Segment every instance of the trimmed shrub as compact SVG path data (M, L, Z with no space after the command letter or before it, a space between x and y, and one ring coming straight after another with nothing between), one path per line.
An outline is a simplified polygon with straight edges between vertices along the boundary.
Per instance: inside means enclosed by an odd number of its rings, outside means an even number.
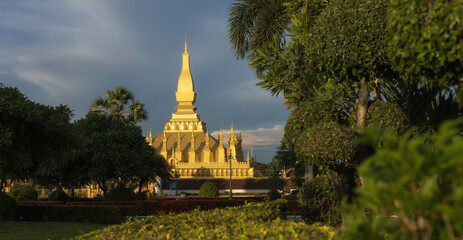
M38 194L34 187L27 185L14 185L10 190L8 194L12 197L17 201L36 201L38 198Z
M302 207L302 217L306 223L311 224L317 222L333 225L338 225L341 221L341 217L340 213L336 209L338 204L336 198L336 194L333 185L327 176L323 175L317 177L311 181L303 184L303 185L298 193L298 200Z
M50 201L58 201L67 202L68 200L68 195L61 189L59 189L52 192L48 199Z
M124 221L126 216L132 216L136 215L137 207L131 206L78 206L56 205L19 205L17 214L20 220L29 221L58 221L81 222L87 222L109 224L120 223Z
M268 193L268 200L272 200L270 201L276 200L281 198L281 195L276 188L272 188Z
M198 196L201 197L219 197L219 192L217 187L214 183L210 182L206 182L202 184L199 190L199 192Z
M311 226L305 224L282 220L283 215L282 210L285 203L282 200L268 203L250 203L244 206L224 209L216 209L204 212L197 210L188 213L174 214L152 217L140 220L131 220L119 225L115 225L96 231L76 237L75 239L89 239L93 240L100 239L205 239L330 239L335 235L335 231L331 227Z
M10 196L7 194L3 192L0 192L0 221L3 217L3 219L8 219L12 218L15 214L17 208L17 204L15 200Z
M132 201L137 200L137 197L133 190L133 189L128 188L120 186L115 188L114 188L109 191L104 198L108 201Z

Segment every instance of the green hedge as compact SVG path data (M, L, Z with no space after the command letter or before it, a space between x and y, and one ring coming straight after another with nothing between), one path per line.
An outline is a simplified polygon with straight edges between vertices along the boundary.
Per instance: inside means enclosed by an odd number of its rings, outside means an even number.
M38 206L19 205L17 212L17 217L19 220L30 221L59 221L82 222L102 223L107 224L121 223L125 220L125 216L132 216L136 215L137 207L131 206L68 206L64 205Z
M12 197L17 201L34 201L38 199L38 194L34 187L27 185L14 185L10 190L8 194Z
M16 202L12 197L5 193L0 191L0 220L5 219L9 219L13 217L15 215L17 207L17 203Z
M250 203L244 206L222 209L216 209L202 212L198 210L189 213L173 214L152 217L140 220L131 220L123 224L115 225L96 231L76 237L75 240L84 239L185 239L331 239L335 233L332 228L326 226L310 225L283 220L285 212L284 202L280 201L267 203Z

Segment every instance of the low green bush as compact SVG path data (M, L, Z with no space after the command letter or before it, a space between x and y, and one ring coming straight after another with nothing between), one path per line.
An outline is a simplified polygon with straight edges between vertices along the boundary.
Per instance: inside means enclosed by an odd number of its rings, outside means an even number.
M281 195L276 188L272 188L267 194L267 199L272 201L275 200L280 199L281 197Z
M12 218L15 215L17 207L17 203L16 202L12 197L5 193L0 191L0 220L3 219L8 219Z
M54 191L50 194L50 195L48 199L50 201L58 201L67 202L68 200L68 196L62 189L58 189Z
M338 225L341 221L341 215L337 210L338 204L336 198L336 194L333 185L328 177L324 175L317 177L311 181L304 183L298 193L298 200L302 207L302 216L305 222L311 224L316 222L320 222L325 224L334 225Z
M28 221L59 221L82 222L87 222L109 224L121 223L125 220L125 216L136 216L137 207L131 206L108 206L104 205L96 206L84 206L50 205L18 205L17 215L19 220Z
M133 190L133 189L128 188L120 186L115 188L114 188L109 191L104 198L108 201L132 201L137 200L137 197Z
M10 190L8 194L12 197L17 201L36 201L38 198L38 194L34 187L27 185L14 185Z
M400 137L393 130L367 129L364 143L370 143L375 149L375 154L368 158L359 168L359 174L366 179L364 187L357 189L357 197L355 202L347 206L345 216L346 228L342 239L461 239L463 235L463 141L461 130L461 121L447 123L441 126L438 133L430 135Z
M314 226L283 220L282 218L284 201L275 201L264 203L250 203L244 206L224 209L218 209L202 212L198 210L189 213L173 214L147 218L140 220L131 220L125 223L118 225L114 225L101 230L96 231L76 237L75 240L84 239L89 239L93 240L102 239L202 239L332 239L336 232L331 227L312 225Z
M199 194L197 195L200 197L219 197L219 191L217 187L214 183L210 182L206 182L202 184L199 190Z

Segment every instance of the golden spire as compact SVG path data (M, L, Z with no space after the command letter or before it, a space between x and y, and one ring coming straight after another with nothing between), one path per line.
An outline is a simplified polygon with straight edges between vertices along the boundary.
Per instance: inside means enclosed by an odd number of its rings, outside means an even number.
M251 155L250 153L252 160L256 160L254 159L253 150L251 146Z
M249 154L249 149L247 152L247 156L246 161L249 162L250 161Z
M185 35L185 50L183 54L183 63L181 72L178 83L178 87L177 92L194 92L194 85L192 76L190 71L189 54L187 50L187 39ZM183 101L193 101L193 103L195 99L190 99L186 100ZM177 101L179 101L179 99L177 96Z
M162 150L163 148L166 152L167 150L166 151L167 147L167 140L165 132L163 132L163 136L162 143L163 141Z
M196 108L194 104L196 100L196 94L194 90L194 84L192 76L190 70L189 55L187 47L187 39L185 35L185 50L182 56L183 60L181 72L178 80L178 84L176 93L176 99L178 103L176 107L177 111L173 114L170 122L188 121L191 122L198 122L199 118L196 112ZM181 131L184 132L189 129L185 129Z
M185 34L185 52L187 52L187 34Z
M152 131L150 127L149 137L151 140L152 136Z

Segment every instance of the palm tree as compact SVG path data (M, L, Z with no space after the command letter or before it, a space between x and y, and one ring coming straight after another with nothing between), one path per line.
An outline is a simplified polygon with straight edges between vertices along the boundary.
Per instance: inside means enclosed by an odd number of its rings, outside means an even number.
M99 113L107 115L114 119L119 119L126 120L133 123L137 123L143 121L147 119L147 112L145 109L145 105L139 102L139 100L135 99L133 93L125 87L119 86L112 90L107 90L104 99L100 95L91 105L90 111Z
M284 36L284 31L290 22L290 9L284 4L285 0L236 0L230 10L229 25L229 40L235 52L236 57L242 59L247 56L252 55L267 44L276 41L281 41Z

